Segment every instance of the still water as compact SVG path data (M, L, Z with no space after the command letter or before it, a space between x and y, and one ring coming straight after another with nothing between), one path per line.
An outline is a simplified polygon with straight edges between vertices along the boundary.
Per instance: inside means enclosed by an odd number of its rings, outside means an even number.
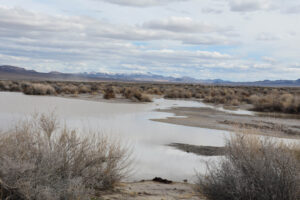
M169 113L156 112L155 109L162 109L172 107L206 107L207 105L199 102L176 100L155 99L154 102L145 104L98 102L82 100L43 96L27 96L20 93L16 93L0 92L0 130L4 131L10 129L21 119L29 116L35 113L55 112L59 117L61 122L71 128L79 130L84 134L89 134L89 132L95 132L117 138L133 148L134 167L134 172L129 179L132 181L144 179L151 179L157 176L177 181L181 181L185 179L192 180L196 171L201 172L205 172L205 165L203 161L208 159L217 160L216 156L208 158L187 153L180 151L165 145L172 143L182 143L198 145L221 146L224 144L224 138L230 134L225 131L191 127L170 124L151 121L150 119L158 119L174 116Z

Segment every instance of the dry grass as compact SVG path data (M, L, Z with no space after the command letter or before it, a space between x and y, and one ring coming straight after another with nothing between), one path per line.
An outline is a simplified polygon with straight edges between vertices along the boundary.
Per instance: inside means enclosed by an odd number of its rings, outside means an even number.
M190 91L186 91L181 89L171 89L171 91L170 89L164 97L167 98L190 98L192 97L192 93Z
M105 89L104 92L104 98L107 99L111 99L116 97L115 94L114 88L113 87L109 87Z
M24 88L23 92L28 95L55 95L56 93L55 89L50 85L46 84L35 83L33 84L24 86Z
M136 88L124 88L122 92L124 97L133 101L138 102L150 102L152 101L150 97L144 94Z
M208 171L205 176L199 176L198 187L199 191L210 200L246 200L250 199L269 200L297 200L300 196L300 160L297 161L295 151L291 151L291 147L285 144L276 142L270 139L260 139L256 136L242 135L238 135L227 141L225 158L217 165L209 165Z
M206 103L220 104L228 106L240 106L246 104L253 104L253 110L265 112L275 112L296 114L300 114L300 88L282 88L234 86L215 86L195 84L153 83L136 83L114 82L66 82L44 81L34 82L12 81L0 81L0 91L21 91L27 94L53 95L58 94L62 95L67 94L67 95L92 94L103 94L108 100L122 95L126 98L136 102L150 102L151 100L150 95L159 95L166 98L187 99L193 98L200 99Z
M129 165L129 152L117 142L114 142L103 136L96 135L90 136L79 136L76 131L67 129L66 127L57 129L58 123L55 116L38 115L30 119L21 123L13 130L0 136L0 185L2 189L0 194L2 199L31 199L42 200L47 199L51 200L60 199L90 199L95 195L97 190L106 189L111 187L126 175Z
M296 96L288 93L284 94L280 94L282 95L274 94L276 95L270 94L262 97L258 97L252 98L252 99L254 106L254 110L259 111L270 112L274 112L293 113L300 113L300 96Z

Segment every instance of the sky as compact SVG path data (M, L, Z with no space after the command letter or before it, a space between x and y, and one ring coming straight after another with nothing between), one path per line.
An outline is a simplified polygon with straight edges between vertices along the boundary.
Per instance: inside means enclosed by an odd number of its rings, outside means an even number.
M294 0L62 0L0 0L0 65L14 65L43 72L56 71L72 73L83 72L128 73L150 73L168 76L180 77L187 76L199 79L219 79L235 81L244 81L288 79L300 79L300 0Z

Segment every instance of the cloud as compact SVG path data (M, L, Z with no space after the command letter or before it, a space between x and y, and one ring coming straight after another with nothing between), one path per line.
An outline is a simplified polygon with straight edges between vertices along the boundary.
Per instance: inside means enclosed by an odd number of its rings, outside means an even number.
M299 30L296 17L288 15L283 16L281 11L256 13L245 23L244 19L239 17L228 9L228 2L235 2L230 0L217 0L221 3L211 3L211 0L203 0L203 4L197 7L199 1L191 1L184 4L174 4L169 7L178 10L189 10L189 14L169 11L167 6L148 9L129 9L133 12L124 17L129 8L102 3L97 3L103 7L103 12L89 15L77 14L77 10L67 14L47 14L16 8L0 7L0 64L9 64L31 68L41 71L58 71L71 72L96 71L117 73L122 72L148 72L165 75L171 75L192 76L198 78L220 78L234 80L252 80L281 77L298 78L299 74L284 69L292 69L296 67L289 63L299 63L297 52L299 37ZM247 9L243 8L242 2L230 5L238 11L243 12L274 9L274 5L263 4L254 0L254 4ZM201 12L202 8L210 8L219 9L223 12L216 16L206 13L215 13L211 10ZM165 4L172 1L152 1L152 5ZM89 10L93 10L95 4L91 3ZM287 4L283 9L289 8L293 4ZM83 4L86 0L77 0ZM277 24L268 24L271 20ZM107 12L106 8L114 8ZM169 17L171 12L173 17ZM282 0L273 0L277 2Z
M293 6L291 6L283 10L283 13L290 14L299 14L300 12L300 4Z
M259 33L256 39L262 41L273 41L280 40L281 38L281 37L275 34L269 33L262 32L264 33Z
M272 6L272 0L229 0L229 4L231 11L240 12L247 12L261 10L266 10L271 8Z
M123 6L143 7L148 7L161 5L165 5L170 3L174 3L190 1L188 0L93 0L96 1L101 1L103 2L115 4Z
M266 62L269 63L274 64L278 62L275 58L270 57L266 56L263 56L261 59Z
M223 13L223 10L219 9L211 8L202 8L202 12L204 13L215 14L219 14Z
M45 71L50 70L71 72L88 71L109 71L113 72L132 71L149 71L157 73L167 74L171 71L180 71L187 74L193 72L198 67L202 65L221 61L228 62L233 59L230 55L214 51L191 51L182 49L162 48L158 48L154 50L146 45L141 46L133 44L137 41L157 41L161 43L166 40L170 41L165 44L195 43L208 45L214 43L221 44L226 40L225 36L217 36L223 33L216 28L203 29L202 24L189 19L178 20L172 21L174 28L168 24L164 27L157 28L149 25L151 22L140 25L116 25L91 18L82 17L51 16L43 14L31 12L21 9L15 8L11 9L0 7L0 63L7 64L12 64L22 66L30 66L41 71ZM184 26L184 22L188 22L187 28L191 32L176 32L177 27ZM196 24L195 31L191 28ZM161 20L164 22L170 20Z
M67 43L69 38L74 39L74 43L70 41L70 44L75 44L80 42L84 45L95 45L95 40L105 44L105 41L112 40L135 41L168 40L172 40L179 41L184 43L186 38L192 37L199 42L203 40L205 44L219 44L228 42L228 38L223 35L224 41L220 41L220 35L232 29L228 28L221 28L204 23L195 22L189 18L172 18L165 20L145 22L142 26L138 25L134 26L130 25L116 25L85 17L63 17L59 16L55 17L30 12L20 9L12 9L0 8L0 37L7 37L12 40L18 40L17 42L35 43L37 39L44 42L43 38L52 41L49 45L50 46L56 42L55 46L61 43L57 40L62 40L63 43ZM210 34L209 36L204 34L193 34L196 33L214 33L215 35ZM187 43L193 43L190 38ZM219 38L215 40L214 38Z
M143 24L143 27L152 29L165 30L175 32L187 32L191 33L196 32L200 32L204 33L215 32L219 30L219 28L210 24L205 23L197 22L192 19L188 17L169 17L171 18L160 20L155 20L147 22Z

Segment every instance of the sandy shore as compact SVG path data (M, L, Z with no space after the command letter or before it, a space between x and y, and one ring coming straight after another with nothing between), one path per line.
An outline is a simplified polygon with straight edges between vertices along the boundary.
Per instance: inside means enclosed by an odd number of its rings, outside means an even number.
M164 199L171 200L179 200L177 199L186 200L199 200L203 199L198 196L195 192L193 184L185 183L180 183L164 184L151 181L140 181L142 182L128 183L122 183L118 184L114 190L101 195L103 200L120 200L124 199L129 200L160 200Z
M168 109L163 109L157 110L161 112L166 112L173 113L177 116L186 116L181 118L175 117L171 117L164 119L151 119L154 121L188 126L205 128L221 130L233 131L237 131L238 129L249 130L249 133L254 132L262 135L266 135L283 138L300 139L300 119L294 118L273 117L266 115L262 116L254 115L247 115L235 114L221 111L211 108L201 108L176 107Z

